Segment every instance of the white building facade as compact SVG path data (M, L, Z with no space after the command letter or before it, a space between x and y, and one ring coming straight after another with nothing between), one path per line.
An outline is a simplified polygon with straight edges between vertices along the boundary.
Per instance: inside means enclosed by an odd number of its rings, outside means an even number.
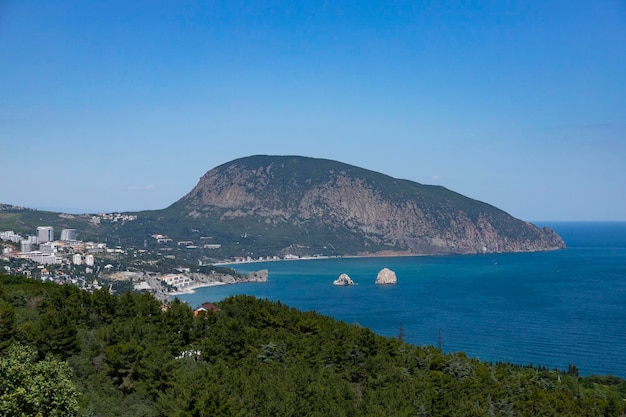
M62 229L60 239L62 241L73 241L77 240L77 230L75 229Z
M169 274L161 277L161 278L166 284L178 289L186 287L192 284L194 282L190 278L183 275L172 274Z
M39 226L41 227L37 227L37 232L38 242L41 243L49 242L54 241L54 231L53 227L49 226Z
M44 254L39 251L30 252L29 256L32 261L42 264L62 264L62 258L53 254Z

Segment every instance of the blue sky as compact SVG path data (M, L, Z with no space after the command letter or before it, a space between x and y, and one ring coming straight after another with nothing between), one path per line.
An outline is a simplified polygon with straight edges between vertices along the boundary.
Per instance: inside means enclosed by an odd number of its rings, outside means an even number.
M207 170L234 159L255 154L300 155L333 159L425 184L439 184L473 198L485 201L525 220L626 220L626 2L619 0L593 1L390 2L346 1L325 2L237 1L50 1L0 0L0 155L3 175L0 181L0 202L32 207L76 211L126 211L164 208L188 193Z

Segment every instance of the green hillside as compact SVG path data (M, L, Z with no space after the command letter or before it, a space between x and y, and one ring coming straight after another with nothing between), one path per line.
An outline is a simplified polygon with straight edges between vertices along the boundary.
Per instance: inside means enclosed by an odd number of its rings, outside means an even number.
M38 226L50 226L54 227L56 239L60 237L60 233L62 229L76 229L79 233L79 237L83 240L94 240L101 236L106 236L108 228L104 225L100 226L89 221L92 215L71 215L55 212L35 210L16 210L8 209L0 212L0 231L11 230L23 236L35 235Z
M239 257L294 256L339 256L397 252L424 255L517 252L548 250L562 248L566 245L557 234L546 228L540 229L489 204L475 200L440 186L427 185L401 179L336 161L298 156L279 156L255 155L234 160L207 171L192 190L167 208L129 213L132 220L104 215L72 215L33 210L18 210L12 206L0 207L0 230L10 230L24 234L33 234L37 226L53 226L59 235L61 228L78 229L80 239L106 242L111 246L160 248L150 236L157 234L166 235L174 242L189 242L201 251L207 243L220 245L219 249L198 253L198 259L225 260Z
M66 413L45 415L118 416L492 416L622 416L626 411L626 381L612 377L578 377L575 366L564 372L500 363L483 363L460 354L445 354L433 347L408 345L397 338L380 337L366 328L339 322L313 312L300 312L282 304L243 296L232 297L218 303L219 311L194 315L191 308L175 299L164 312L159 302L147 294L110 295L103 290L88 294L73 287L39 283L30 279L2 276L0 285L0 416L14 415L19 407L43 407L26 394L35 393L44 371L65 387L54 400ZM6 376L27 369L32 378L16 380L8 387ZM28 346L35 348L35 356L28 360Z

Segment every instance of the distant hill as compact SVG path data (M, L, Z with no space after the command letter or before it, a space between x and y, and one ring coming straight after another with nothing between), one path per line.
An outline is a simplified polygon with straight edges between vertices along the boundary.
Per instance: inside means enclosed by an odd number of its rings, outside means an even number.
M253 156L235 160L212 169L205 174L191 192L163 211L163 217L176 218L177 222L201 223L218 232L227 232L248 240L262 251L299 255L318 253L348 255L382 253L431 254L459 254L550 250L565 247L563 240L549 228L541 228L515 218L491 205L471 199L440 186L432 186L395 178L379 173L335 161L297 156Z
M566 243L553 231L515 218L494 206L469 198L440 186L433 186L396 178L336 161L298 156L250 156L226 163L208 171L188 194L165 209L130 213L135 220L99 215L75 215L26 209L4 205L0 215L0 230L13 230L19 233L34 233L37 226L46 225L54 226L57 234L63 228L77 228L80 239L102 241L117 245L146 246L156 245L153 234L168 235L174 242L189 241L201 248L206 244L220 247L197 254L205 259L217 260L235 257L281 255L307 256L386 255L412 254L419 255L462 254L537 251L564 248Z
M22 207L9 204L0 203L0 212L7 211L29 211L33 209L31 209Z

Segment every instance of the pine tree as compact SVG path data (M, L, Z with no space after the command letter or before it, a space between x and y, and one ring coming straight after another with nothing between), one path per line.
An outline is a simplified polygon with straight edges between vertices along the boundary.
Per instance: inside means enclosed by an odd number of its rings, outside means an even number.
M79 350L79 344L76 325L72 322L70 317L64 312L60 312L56 309L48 308L42 313L40 327L38 346L43 354L51 353L64 360L71 356Z
M5 351L10 344L15 340L16 329L15 316L15 312L12 304L0 300L0 353Z

